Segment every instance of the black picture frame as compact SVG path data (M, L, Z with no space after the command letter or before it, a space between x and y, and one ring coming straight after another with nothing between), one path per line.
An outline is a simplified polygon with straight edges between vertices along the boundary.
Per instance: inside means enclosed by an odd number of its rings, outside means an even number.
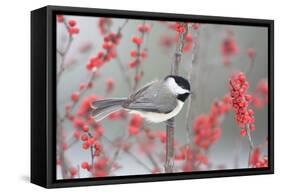
M47 6L31 12L31 182L38 185L49 188L112 184L176 180L205 178L268 174L274 173L274 21L270 20L223 17L162 13L102 9L52 6ZM268 144L269 166L266 168L262 168L223 170L193 172L185 173L177 173L142 175L115 177L108 177L91 179L89 178L66 180L56 180L56 166L55 162L56 146L55 137L56 131L56 58L56 14L65 14L89 16L97 16L123 18L144 19L179 21L190 21L204 23L229 24L236 25L263 26L268 28L268 56L269 106L268 116L269 118Z

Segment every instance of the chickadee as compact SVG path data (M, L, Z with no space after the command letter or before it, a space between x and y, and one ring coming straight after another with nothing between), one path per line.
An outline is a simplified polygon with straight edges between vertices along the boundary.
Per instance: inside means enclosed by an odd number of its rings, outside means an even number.
M184 102L190 94L190 85L189 81L184 78L179 76L169 75L163 80L159 80L151 82L144 86L134 93L127 98L111 99L99 100L92 103L91 107L93 108L92 115L96 121L100 121L111 113L115 112L121 109L124 109L132 113L138 114L147 120L151 122L157 123L166 121L175 116L179 113L183 106Z

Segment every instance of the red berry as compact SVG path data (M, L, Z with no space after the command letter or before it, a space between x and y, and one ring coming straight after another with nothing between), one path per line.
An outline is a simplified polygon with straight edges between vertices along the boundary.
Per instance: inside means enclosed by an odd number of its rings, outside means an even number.
M137 51L136 50L132 50L130 53L131 57L136 57L137 55Z
M71 18L68 22L68 23L70 27L74 27L76 24L76 20L72 19Z
M250 125L250 130L253 131L256 129L255 125L253 124Z
M146 58L147 56L147 52L148 51L144 50L143 51L142 50L140 54L142 58Z
M57 21L60 23L62 23L64 19L63 15L57 15Z
M75 130L73 134L73 136L77 139L79 139L81 134L79 130Z
M114 86L114 82L112 78L110 78L106 80L106 88L107 92L111 92L113 90Z
M86 85L85 83L80 83L79 88L79 90L81 90L85 89Z
M79 95L79 92L75 92L71 94L71 100L73 101L77 101L79 97L80 93Z
M77 175L77 169L75 167L71 167L69 170L71 177L73 177Z
M246 129L241 129L240 132L241 137L242 136L246 136L247 132L246 133Z
M89 130L89 126L88 125L84 125L82 129L84 132L88 132Z
M86 141L85 143L83 143L82 147L84 147L82 148L86 150L89 149L90 146Z
M248 48L246 52L249 58L254 58L256 54L256 51L252 48Z
M132 42L133 42L137 45L141 45L142 43L142 39L136 36L133 36L132 38Z
M81 168L84 169L89 169L89 167L90 167L88 162L84 162L81 164Z
M83 134L81 137L81 140L85 142L86 141L88 140L88 135L87 134Z
M79 33L79 28L75 27L70 27L68 30L68 31L70 35L77 34Z

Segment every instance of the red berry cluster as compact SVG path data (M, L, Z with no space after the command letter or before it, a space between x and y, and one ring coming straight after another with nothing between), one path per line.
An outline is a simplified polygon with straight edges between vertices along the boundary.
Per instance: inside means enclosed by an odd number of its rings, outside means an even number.
M105 157L101 157L96 160L93 166L93 168L92 172L93 176L98 177L102 177L107 176L108 173L107 173L110 161L107 157L103 156Z
M193 140L196 145L201 148L206 149L207 149L220 138L221 134L220 121L222 116L228 112L231 108L231 100L229 96L225 95L222 100L217 101L213 102L211 106L210 111L208 114L202 114L196 117L193 123L194 138Z
M262 157L261 154L260 148L254 148L256 149L252 150L250 157L250 166L256 168L268 167L268 158L266 156Z
M186 34L184 38L185 38L185 43L183 49L183 50L185 53L189 52L192 47L193 43L193 39L192 35L188 33L189 34Z
M62 23L64 20L64 16L62 15L57 15L57 22Z
M71 102L65 105L65 113L66 117L70 120L73 120L74 116L71 113L72 110L74 106L79 100L81 96L80 97L81 92L88 89L92 87L92 82L87 83L89 84L82 83L80 84L79 89L78 91L73 91L75 92L71 93L70 98ZM78 109L77 114L78 116L82 116L89 111L90 105L95 99L96 101L96 96L92 95L84 98L80 104L79 108Z
M256 56L256 52L254 48L248 48L246 51L247 56L251 59L252 59Z
M221 52L223 59L223 61L222 61L224 65L229 65L230 61L230 56L236 55L238 51L238 49L236 41L232 32L228 32L228 34L226 38L222 41L221 46Z
M139 26L137 27L139 32L144 33L146 33L150 31L151 30L151 26L148 24L139 24L141 25L137 25Z
M175 42L176 40L176 38L174 36L164 35L162 36L161 37L160 42L160 46L166 48L171 48Z
M83 98L77 110L77 115L80 116L84 116L88 114L91 108L92 101L93 102L97 100L97 97L94 95L89 95L91 96L87 96Z
M71 36L75 34L78 34L80 30L78 29L80 28L76 27L76 20L72 19L69 19L67 23L68 25L68 31Z
M104 35L108 33L112 24L112 19L110 18L99 18L98 25L99 29L101 34Z
M185 28L182 24L181 22L176 22L175 26L175 30L179 33L184 33L186 29Z
M130 119L128 129L129 135L136 135L140 132L139 131L143 124L143 118L137 114L133 114Z
M192 27L194 30L198 30L200 27L200 23L194 23L193 22Z
M93 165L90 164L86 161L82 162L81 164L81 168L88 171L92 173L93 176L98 177L102 177L107 175L107 170L109 162L109 159L107 157L103 156L104 157L99 157L94 163Z
M268 84L267 80L263 79L259 81L254 91L252 99L252 103L255 107L260 109L261 108L265 106L268 102L268 94L269 90L268 88Z
M112 78L108 78L106 81L106 92L108 93L112 92L112 91L114 87L114 82Z
M198 168L201 164L206 166L209 164L209 160L207 156L201 153L199 149L193 148L190 146L183 146L185 147L181 147L175 155L174 157L175 161L184 161L181 168L182 168L182 171L187 172L193 171L194 170L198 170L195 168Z
M78 172L77 168L73 167L70 167L69 170L70 177L73 178L78 174Z
M202 114L198 116L197 116L194 121L193 124L194 138L193 140L195 144L199 147L204 149L208 149L210 145L217 141L219 138L221 134L221 128L212 125L216 124L211 122L209 115Z
M221 45L221 52L223 56L226 56L235 55L238 51L237 45L235 40L233 36L234 35L229 35L231 36L226 37L223 41Z
M151 25L143 23L145 24L140 24L137 28L140 35L136 35L132 36L131 41L136 45L136 49L132 50L131 49L130 55L132 58L132 59L128 64L129 68L136 68L140 65L141 61L147 58L147 49L142 49L141 46L143 43L143 39L144 35L150 31L150 26ZM142 70L141 72L136 71L136 73L134 79L137 84L139 80L140 80L143 75L143 74Z
M232 101L232 106L234 110L235 114L235 119L237 123L241 130L240 129L240 134L245 137L247 130L246 132L246 127L248 127L248 125L252 132L253 131L255 130L254 120L254 113L253 109L249 109L248 107L252 99L252 96L247 93L248 87L249 89L249 84L246 79L246 77L243 72L239 72L232 75L229 81L229 88Z
M72 19L68 19L70 20L66 21L63 15L57 15L57 22L62 23L64 23L67 29L70 36L73 36L74 34L78 34L80 30L77 26L76 24L77 24L76 20Z
M126 116L126 112L123 110L119 110L121 111L117 111L112 113L108 115L107 119L110 120L117 120L123 118L127 117Z
M119 44L121 36L121 33L114 33L112 32L104 36L104 41L102 46L103 50L98 52L96 55L91 58L90 59L89 63L85 67L89 70L95 70L99 68L107 62L116 57L116 46Z

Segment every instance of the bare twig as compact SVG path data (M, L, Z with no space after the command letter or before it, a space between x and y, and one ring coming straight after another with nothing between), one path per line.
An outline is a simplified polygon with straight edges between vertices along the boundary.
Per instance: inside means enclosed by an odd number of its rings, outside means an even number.
M160 169L152 154L150 152L145 149L144 151L147 157L150 161L152 164L155 170L156 169ZM139 137L137 136L136 135L136 139L138 143L141 143L141 141Z
M174 148L174 135L175 121L173 117L166 122L166 136L167 134L166 143L166 157L164 166L165 170L166 173L170 173L173 172L174 162L173 164ZM185 37L188 32L188 24L183 22L179 24L185 29L184 32L180 32L179 35L176 45L176 49L174 58L174 62L175 63L171 64L171 74L176 75L177 75L179 70L179 66L181 62L182 54L185 41Z
M192 73L193 67L193 66L197 64L198 60L198 47L199 49L198 38L199 34L198 29L194 35L193 41L192 56L192 57L189 70L187 74L187 78L189 81L191 85L193 81ZM190 116L191 104L193 96L194 95L190 95L188 99L187 100L187 104L186 117L186 121L187 139L187 144L190 144L191 142L191 127L190 127L192 120Z
M141 46L139 43L137 46L137 55L136 57L137 65L135 69L135 78L139 75L141 62L140 54L141 52ZM137 79L135 79L135 83L133 87L133 91L135 91L137 89L139 82L139 80ZM140 34L141 41L142 40L143 40L145 32L143 30ZM145 25L145 21L143 21L142 25Z
M131 92L132 88L132 85L128 70L127 69L124 64L124 62L123 64L119 56L117 55L115 59L116 59L117 63L119 66L120 70L123 75L123 77L125 80L128 86L129 91Z
M59 69L57 75L57 86L59 82L63 72L65 69L65 58L70 48L71 44L73 41L73 37L70 33L66 33L68 34L68 39L67 44L64 50L62 51L61 51L57 49L57 53L61 56L61 62L59 66ZM67 20L63 19L63 23L67 31L69 30L69 26L68 26L66 21Z
M128 155L134 159L137 163L149 172L151 172L151 169L144 163L134 154L130 151L125 149L123 149L124 153L128 154ZM106 136L102 136L102 138L108 142L111 146L115 147L114 143L107 137Z

